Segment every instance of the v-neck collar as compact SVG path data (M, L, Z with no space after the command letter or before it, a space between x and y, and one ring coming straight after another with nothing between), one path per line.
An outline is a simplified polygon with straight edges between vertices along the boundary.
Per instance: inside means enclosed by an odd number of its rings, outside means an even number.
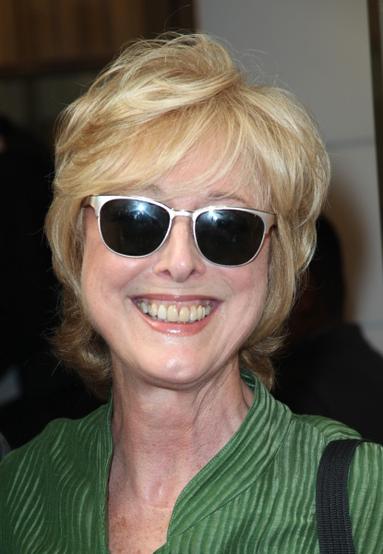
M288 430L291 420L291 413L288 408L274 399L256 377L248 372L243 372L242 377L254 392L254 400L245 418L239 428L226 444L190 481L181 492L175 504L168 529L167 538L182 533L243 491L259 478L275 456ZM100 433L99 450L95 456L99 505L100 538L107 552L108 536L107 508L108 504L108 483L113 451L112 432L112 400L110 400L100 424Z
M168 537L174 534L182 533L187 529L239 494L253 483L259 477L275 455L290 424L291 414L285 406L275 401L261 383L249 374L246 374L246 380L254 390L254 400L244 420L237 431L226 444L188 483L180 494L175 504L168 530Z

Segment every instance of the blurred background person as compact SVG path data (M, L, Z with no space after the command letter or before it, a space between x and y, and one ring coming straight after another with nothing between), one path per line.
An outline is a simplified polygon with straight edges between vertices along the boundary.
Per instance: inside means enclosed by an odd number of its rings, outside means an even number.
M0 371L4 371L12 364L19 364L37 350L45 348L42 333L47 324L48 314L54 304L54 279L50 269L50 256L43 233L44 217L50 201L50 180L52 176L52 167L49 154L36 139L13 123L6 116L0 116L0 177L2 185L2 216L0 226L0 243L2 262L2 277L3 293L0 299L0 319L3 332Z
M76 378L64 372L51 352L49 341L49 330L54 325L57 300L56 280L51 269L51 256L43 232L44 220L51 198L50 186L53 175L53 168L49 152L36 138L4 116L0 116L0 181L2 185L2 214L0 226L0 249L2 261L2 294L0 298L0 322L2 333L0 362L0 429L12 447L21 445L43 429L52 418L63 416L74 417L83 415L94 406L87 406L89 396ZM73 392L73 397L68 402L68 392Z
M289 322L290 335L287 345L275 360L277 371L276 385L274 393L277 398L288 405L295 413L318 414L338 420L358 430L365 438L383 443L383 405L381 399L381 392L383 388L383 357L371 347L364 337L358 324L344 321L344 310L346 291L342 260L341 245L334 227L326 216L320 216L317 226L317 246L315 254L307 272L307 280L292 312Z

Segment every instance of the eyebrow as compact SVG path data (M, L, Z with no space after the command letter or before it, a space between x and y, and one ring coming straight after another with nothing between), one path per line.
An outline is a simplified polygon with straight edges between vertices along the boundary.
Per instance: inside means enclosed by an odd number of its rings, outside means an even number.
M145 186L141 189L143 194L145 195L147 194L158 198L160 197L162 193L161 188L154 184L150 184L146 186Z
M229 192L222 192L218 191L209 191L206 198L206 202L223 201L225 200L237 202L241 204L247 204L247 200L241 196L237 194ZM153 199L160 200L163 198L164 194L163 190L157 185L153 184L149 184L142 188L140 192L144 196L152 197Z
M209 194L208 195L208 199L215 200L225 200L234 201L245 204L247 203L245 198L237 194L229 192L225 192L213 191Z
M248 200L244 198L240 195L229 191L225 192L225 191L220 192L219 190L214 191L207 191L206 200L203 205L207 205L212 204L213 206L215 202L224 202L226 201L235 203L246 206L249 204ZM152 184L147 185L140 190L140 195L150 198L159 202L163 202L170 201L174 198L174 194L170 194L170 197L164 199L164 191L158 185Z

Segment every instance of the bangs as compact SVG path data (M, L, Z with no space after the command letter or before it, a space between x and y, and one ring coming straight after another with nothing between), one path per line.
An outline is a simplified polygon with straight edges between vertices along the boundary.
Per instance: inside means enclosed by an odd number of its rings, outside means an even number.
M174 196L192 193L207 189L219 180L230 177L231 182L227 192L234 193L245 188L255 191L257 198L266 201L266 190L260 190L259 163L255 156L244 118L215 98L210 101L167 113L127 132L115 128L110 134L111 145L105 137L105 128L103 129L104 139L103 146L97 157L88 151L91 159L85 164L89 186L79 186L78 171L76 180L77 190L81 189L84 196L94 194L138 194L152 185L165 178L176 169L185 168L181 181L174 182ZM193 161L197 156L201 161L201 172L187 172L188 163Z

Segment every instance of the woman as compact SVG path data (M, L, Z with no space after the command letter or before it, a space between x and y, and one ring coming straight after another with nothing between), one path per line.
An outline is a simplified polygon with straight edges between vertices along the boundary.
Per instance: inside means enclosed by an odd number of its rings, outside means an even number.
M308 262L315 242L315 225L328 185L328 159L310 117L285 92L269 87L248 85L222 46L202 35L139 43L127 49L96 81L87 93L65 111L57 141L55 195L46 223L56 272L63 285L64 320L55 340L61 355L108 403L81 421L54 421L39 437L4 460L1 475L3 542L5 552L41 553L170 552L174 553L319 552L315 523L315 480L319 459L326 444L334 438L355 436L354 432L337 423L319 418L296 417L267 393L274 379L269 356L279 343L278 334L294 299L296 280ZM378 552L383 539L380 522L382 511L382 450L366 443L358 451L351 472L350 497L356 543L362 552Z

